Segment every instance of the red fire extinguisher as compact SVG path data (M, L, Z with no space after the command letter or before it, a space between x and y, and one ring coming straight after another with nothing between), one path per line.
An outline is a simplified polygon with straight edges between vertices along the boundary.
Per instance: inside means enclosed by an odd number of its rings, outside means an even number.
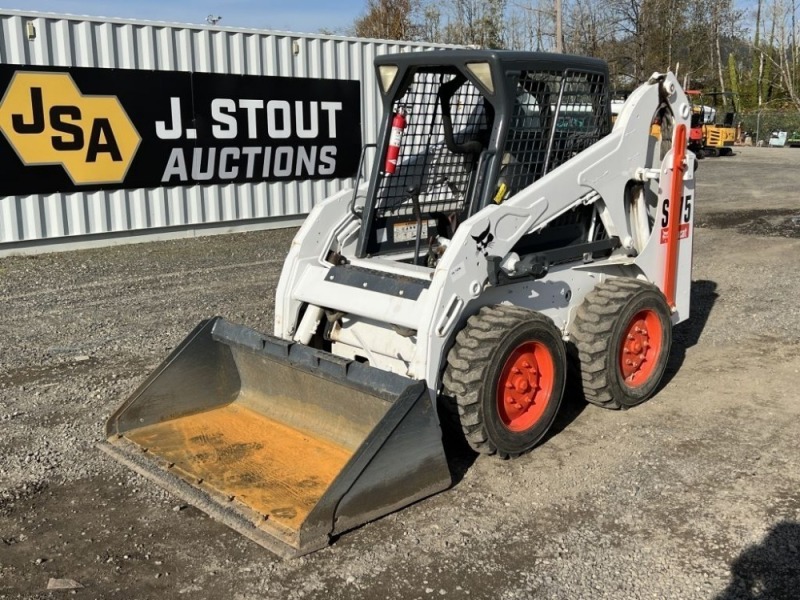
M407 125L407 121L402 109L394 115L392 122L392 127L388 146L386 154L386 158L384 170L386 174L390 175L395 173L400 150L400 146L404 131Z

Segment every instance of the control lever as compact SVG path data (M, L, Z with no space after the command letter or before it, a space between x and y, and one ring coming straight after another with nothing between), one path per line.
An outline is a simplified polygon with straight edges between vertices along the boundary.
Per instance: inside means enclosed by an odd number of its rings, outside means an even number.
M422 225L422 221L421 210L419 202L420 186L416 185L417 186L409 186L406 190L410 197L416 219L416 233L414 259L414 264L419 265L419 258L421 241Z

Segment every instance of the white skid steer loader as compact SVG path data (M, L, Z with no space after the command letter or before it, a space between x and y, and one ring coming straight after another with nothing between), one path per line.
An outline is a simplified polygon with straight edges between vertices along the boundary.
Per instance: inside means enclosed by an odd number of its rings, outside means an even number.
M602 61L575 56L475 50L384 55L375 61L385 108L375 163L368 181L316 205L291 245L277 289L274 336L214 318L202 323L108 420L105 451L266 547L286 557L325 547L332 537L450 486L439 418L457 424L477 452L510 458L533 449L556 418L568 376L589 402L613 409L633 407L654 394L664 373L672 341L672 326L689 317L695 157L685 149L691 106L673 74L655 74L629 97L611 129L607 66Z

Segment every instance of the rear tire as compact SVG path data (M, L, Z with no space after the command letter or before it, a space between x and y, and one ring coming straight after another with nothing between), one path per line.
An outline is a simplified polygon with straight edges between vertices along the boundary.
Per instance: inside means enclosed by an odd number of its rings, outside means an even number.
M665 371L672 343L672 331L669 308L661 291L652 284L632 278L613 278L597 285L586 297L576 313L571 335L574 344L570 349L570 367L575 380L580 383L585 399L592 404L611 409L629 408L648 400L656 390Z
M445 401L456 407L461 428L468 443L475 451L485 454L496 454L502 458L513 458L531 450L545 435L552 425L558 412L566 379L566 353L561 334L550 319L538 313L513 306L497 305L482 308L456 336L456 343L449 353L443 380Z

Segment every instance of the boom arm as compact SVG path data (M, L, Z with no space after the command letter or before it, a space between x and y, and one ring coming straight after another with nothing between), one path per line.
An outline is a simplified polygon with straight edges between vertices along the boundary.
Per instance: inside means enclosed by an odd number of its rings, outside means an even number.
M599 194L604 225L610 235L618 236L624 247L621 255L612 256L606 264L635 265L653 281L663 282L666 264L665 248L657 227L669 198L672 176L683 178L683 198L693 196L694 156L687 152L683 171L674 174L672 168L674 148L669 150L658 165L648 164L648 148L652 147L651 123L660 105L665 104L673 120L673 129L680 125L688 126L692 108L674 74L655 75L628 98L610 134L499 206L489 206L461 224L445 254L435 270L430 290L437 294L421 310L420 324L428 324L425 336L420 332L415 362L411 369L417 377L436 381L448 338L461 320L457 315L463 312L469 303L480 298L487 283L487 258L478 248L476 242L487 229L492 235L491 255L506 257L523 235L540 229L551 220L573 207L593 191ZM643 247L635 248L635 224L623 199L628 182L641 182L650 178L659 178L659 199L654 227ZM691 239L679 245L675 322L688 318L689 288L691 272ZM603 273L602 263L585 267ZM685 231L691 231L691 211L689 209Z

